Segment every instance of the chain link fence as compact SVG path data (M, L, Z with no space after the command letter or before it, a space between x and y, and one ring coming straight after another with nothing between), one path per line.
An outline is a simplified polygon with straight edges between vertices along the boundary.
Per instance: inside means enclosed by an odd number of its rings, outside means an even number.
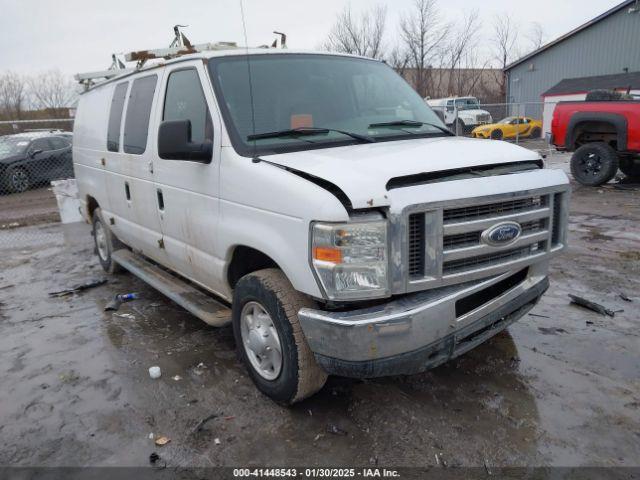
M19 248L26 242L31 243L34 237L46 243L48 236L45 225L60 222L59 200L55 196L67 195L68 188L66 180L74 178L72 154L73 131L73 119L44 119L42 120L22 120L0 121L0 250Z

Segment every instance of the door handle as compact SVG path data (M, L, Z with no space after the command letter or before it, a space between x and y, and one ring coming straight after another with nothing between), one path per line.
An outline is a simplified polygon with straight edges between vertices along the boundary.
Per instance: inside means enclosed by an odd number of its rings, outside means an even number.
M158 206L159 210L163 211L164 209L164 201L163 194L161 189L157 189L157 198Z
M130 187L128 182L125 182L125 193L127 201L129 201L131 200Z

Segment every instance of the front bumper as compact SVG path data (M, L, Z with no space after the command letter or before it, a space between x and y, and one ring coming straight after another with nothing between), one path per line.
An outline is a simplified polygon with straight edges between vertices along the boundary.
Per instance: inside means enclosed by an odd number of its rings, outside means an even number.
M358 378L367 378L391 375L419 373L460 355L480 344L526 314L537 302L548 287L547 269L547 262L530 266L523 281L505 291L500 289L518 273L510 272L483 280L411 294L377 307L343 312L330 312L301 308L299 315L302 328L319 365L329 374ZM481 305L464 314L457 314L460 301L473 297L486 299ZM492 297L492 290L500 290L498 295Z

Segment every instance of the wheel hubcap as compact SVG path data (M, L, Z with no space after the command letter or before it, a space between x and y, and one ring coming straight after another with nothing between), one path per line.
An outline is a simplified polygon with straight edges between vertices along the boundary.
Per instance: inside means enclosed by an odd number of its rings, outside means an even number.
M283 360L281 344L276 328L268 312L258 302L247 302L241 312L241 336L244 349L252 366L260 376L268 380L275 380L281 372Z
M107 242L106 233L100 221L95 224L95 240L98 254L103 261L107 261L108 257L108 249Z
M13 172L12 171L11 180L12 185L15 190L20 192L25 191L28 187L29 183L27 174L22 170L17 170Z
M583 172L588 175L597 176L602 169L602 165L601 158L597 154L591 153L586 155L581 161L582 167Z

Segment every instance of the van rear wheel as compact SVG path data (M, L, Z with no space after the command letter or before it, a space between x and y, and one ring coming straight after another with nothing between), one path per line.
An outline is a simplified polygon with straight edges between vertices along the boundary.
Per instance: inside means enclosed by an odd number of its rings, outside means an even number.
M295 290L281 270L277 269L265 269L243 276L235 286L232 311L233 329L239 358L243 361L253 381L259 390L279 403L292 404L311 396L322 388L327 378L326 373L318 366L302 332L298 317L298 311L303 307L313 307L313 301Z
M94 211L93 218L93 234L95 246L95 250L102 267L107 273L113 274L122 272L123 268L112 259L112 254L114 251L126 247L112 233L104 220L100 207Z

